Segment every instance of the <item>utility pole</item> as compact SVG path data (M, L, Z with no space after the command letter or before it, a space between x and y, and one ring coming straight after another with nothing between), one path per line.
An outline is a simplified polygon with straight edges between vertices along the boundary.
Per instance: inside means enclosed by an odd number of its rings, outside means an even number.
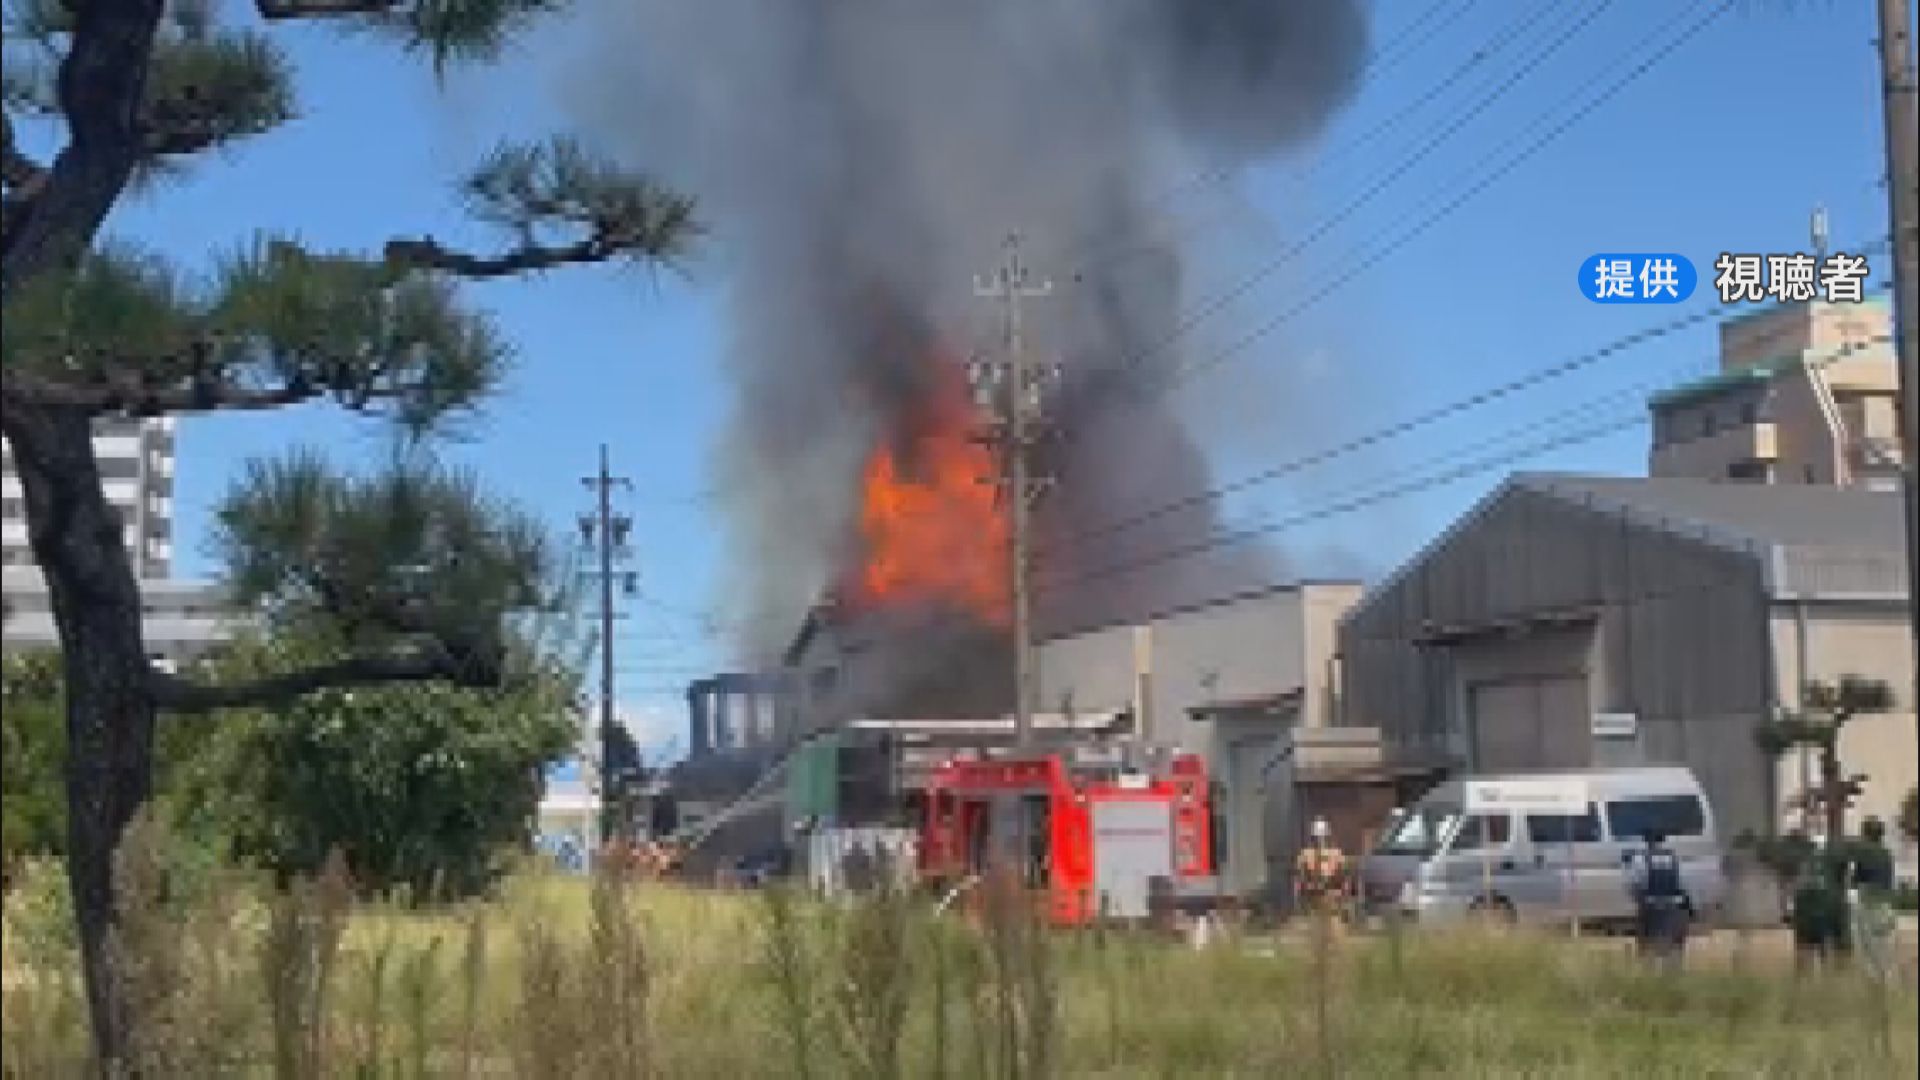
M597 567L586 575L597 578L599 589L600 686L599 721L600 838L603 844L622 831L616 796L619 786L615 771L615 696L614 625L616 618L614 585L616 574L623 576L629 596L637 590L637 572L615 567L629 558L628 540L632 524L631 517L613 512L612 493L616 487L631 489L630 480L611 475L608 448L602 443L599 453L599 466L596 475L582 478L582 483L595 494L595 511L581 516L578 523L585 543L595 550Z
M1912 13L1908 0L1879 0L1879 50L1883 87L1883 117L1887 144L1889 219L1892 230L1894 330L1899 369L1900 428L1906 525L1909 612L1915 662L1914 709L1920 717L1920 340L1920 209L1920 100L1911 27Z
M976 281L976 295L1000 301L1004 312L1003 353L997 361L976 365L972 373L976 392L990 402L997 422L1005 487L1010 503L1010 563L1015 667L1015 743L1020 750L1031 748L1038 662L1033 647L1030 580L1031 558L1031 505L1045 483L1033 475L1031 456L1042 422L1046 394L1056 366L1035 367L1026 353L1022 313L1023 300L1051 294L1051 282L1031 280L1021 256L1018 232L1006 238L1002 264L988 280Z

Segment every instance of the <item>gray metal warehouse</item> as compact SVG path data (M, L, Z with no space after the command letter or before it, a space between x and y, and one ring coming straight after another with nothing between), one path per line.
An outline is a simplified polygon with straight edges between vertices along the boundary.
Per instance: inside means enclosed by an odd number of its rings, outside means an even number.
M1855 674L1889 683L1897 711L1854 721L1842 742L1843 759L1870 777L1857 812L1893 819L1916 774L1913 648L1906 621L1903 510L1898 494L1812 485L1762 485L1673 478L1602 478L1538 474L1514 476L1355 607L1339 628L1344 724L1378 727L1394 758L1483 772L1643 763L1688 764L1707 787L1727 836L1788 824L1786 806L1804 782L1806 762L1791 758L1772 768L1753 738L1760 719L1796 705L1804 682Z

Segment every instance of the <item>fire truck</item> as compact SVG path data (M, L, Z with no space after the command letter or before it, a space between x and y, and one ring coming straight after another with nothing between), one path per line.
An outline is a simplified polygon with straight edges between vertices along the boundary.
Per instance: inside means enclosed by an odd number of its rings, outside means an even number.
M956 886L996 869L1016 873L1056 926L1086 925L1100 918L1135 919L1149 916L1159 895L1184 908L1210 905L1216 887L1208 777L1203 759L1192 754L1171 754L1142 769L1080 764L1070 754L1044 753L1027 756L950 760L935 766L925 785L918 851L921 878L937 886Z

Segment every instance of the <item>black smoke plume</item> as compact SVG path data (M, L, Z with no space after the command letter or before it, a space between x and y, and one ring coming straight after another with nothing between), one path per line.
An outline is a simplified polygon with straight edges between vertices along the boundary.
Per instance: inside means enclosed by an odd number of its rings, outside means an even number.
M1270 580L1286 569L1277 552L1237 548L1114 570L1214 533L1218 509L1205 499L1122 531L1101 528L1209 487L1206 458L1161 391L1166 372L1187 358L1175 333L1191 254L1161 214L1163 196L1200 169L1234 170L1313 137L1355 90L1368 48L1359 0L636 0L591 15L591 53L579 67L569 97L586 129L700 195L715 232L732 311L728 364L738 395L716 482L732 520L734 608L745 612L749 660L773 656L844 568L859 465L874 439L887 436L889 403L912 388L928 335L961 350L991 346L998 313L974 295L974 276L993 267L1007 232L1020 229L1036 271L1055 280L1054 295L1032 303L1031 343L1064 366L1052 463L1060 480L1041 511L1041 619L1055 628L1116 619Z

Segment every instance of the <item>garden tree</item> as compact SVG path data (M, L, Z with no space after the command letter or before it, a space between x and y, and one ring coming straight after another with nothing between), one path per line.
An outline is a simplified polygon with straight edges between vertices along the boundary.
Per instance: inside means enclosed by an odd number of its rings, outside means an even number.
M558 0L258 0L252 13L215 18L206 0L9 0L5 32L4 138L0 156L0 421L21 481L32 551L47 578L66 682L68 865L96 1048L108 1070L123 1068L138 1014L108 944L113 914L111 854L152 787L156 715L278 705L327 687L436 678L475 687L498 684L503 668L502 612L491 605L523 601L537 552L520 549L518 534L474 527L449 532L450 543L374 559L377 544L349 545L325 560L295 549L266 554L283 536L260 530L259 566L298 587L304 604L336 621L341 651L332 660L220 684L155 669L142 638L139 589L91 447L90 428L99 417L270 409L323 400L431 435L497 387L510 353L489 319L463 305L457 282L581 264L675 258L695 236L690 201L595 158L567 140L503 148L479 165L459 187L472 213L501 234L496 250L463 250L431 236L398 236L373 253L320 250L290 238L256 237L194 280L156 256L101 241L101 227L117 203L204 154L267 133L296 114L290 60L266 30L276 23L314 18L389 40L440 65L487 60L515 30ZM371 168L368 159L346 159L340 169Z
M1899 822L1899 827L1902 833L1909 841L1920 842L1920 786L1911 790L1903 802Z
M1817 774L1812 788L1799 795L1808 812L1820 814L1829 844L1839 844L1846 836L1846 811L1859 796L1866 776L1846 773L1838 748L1845 727L1858 716L1888 711L1893 703L1891 691L1885 683L1848 674L1835 683L1809 682L1804 689L1804 709L1766 721L1756 732L1762 750L1775 760L1799 747L1815 750Z
M399 460L364 478L341 475L312 454L296 453L278 461L254 464L217 509L215 541L236 599L265 619L265 637L238 640L206 665L215 684L255 682L291 668L314 669L383 631L393 616L364 606L375 599L443 627L468 623L497 629L504 678L500 687L462 687L443 680L320 690L294 700L169 726L169 733L203 724L207 748L168 770L165 794L193 831L286 876L318 873L331 849L340 848L357 883L376 892L403 885L416 897L469 895L492 880L501 846L525 841L537 808L540 769L575 743L579 660L565 651L576 635L565 613L538 610L565 595L566 574L551 573L555 587L521 595L542 574L544 539L538 524L482 496L474 479L420 458ZM331 595L332 582L367 579L381 561L394 561L406 575L384 594ZM489 557L488 540L520 561L518 566ZM501 611L523 613L502 627Z
M416 901L465 898L486 889L508 865L501 856L528 843L540 796L540 768L573 745L578 733L567 676L557 672L500 689L474 689L437 681L321 691L284 706L212 718L219 728L202 752L166 777L162 793L184 827L246 863L269 867L280 880L319 875L331 851L342 852L356 887L375 893L401 892ZM265 669L284 666L283 643L252 646L239 661Z
M0 658L0 833L3 837L5 880L10 884L22 858L58 853L63 849L65 818L60 780L65 749L58 654L50 650L11 652Z
M1774 760L1800 747L1815 751L1817 775L1811 788L1799 794L1798 805L1821 818L1826 844L1820 848L1799 829L1786 836L1752 841L1762 862L1792 888L1791 918L1797 946L1806 951L1847 950L1850 941L1844 886L1860 853L1846 835L1846 812L1862 791L1865 775L1847 773L1838 748L1846 726L1859 716L1887 711L1893 704L1887 684L1847 674L1834 684L1809 682L1804 689L1804 709L1764 722L1756 732L1760 747Z
M641 786L645 779L645 770L638 744L624 725L617 723L607 732L606 749L608 760L601 779L610 788L605 794L606 818L612 827L603 824L602 835L608 837L628 835L637 810Z
M321 692L286 703L165 725L156 740L155 796L182 835L208 855L236 856L287 875L317 875L330 849L342 849L357 883L376 892L402 885L415 897L468 895L491 882L504 845L524 844L538 805L538 769L571 746L577 735L577 675L583 655L567 655L577 631L564 619L517 620L510 641L511 682L500 689L468 689L440 681ZM407 520L445 527L463 514L475 523L512 518L505 509L481 516L471 481L417 462L389 468L362 482L332 475L317 459L296 456L278 464L256 466L218 512L230 576L252 607L265 613L267 637L250 634L197 663L195 672L217 682L257 679L298 664L310 665L338 656L343 635L332 613L312 603L298 580L272 567L285 547L298 547L329 561L419 548ZM6 851L9 873L22 856L58 853L64 847L62 680L56 651L9 653L0 667L0 701L4 701ZM383 534L359 518L378 513Z

